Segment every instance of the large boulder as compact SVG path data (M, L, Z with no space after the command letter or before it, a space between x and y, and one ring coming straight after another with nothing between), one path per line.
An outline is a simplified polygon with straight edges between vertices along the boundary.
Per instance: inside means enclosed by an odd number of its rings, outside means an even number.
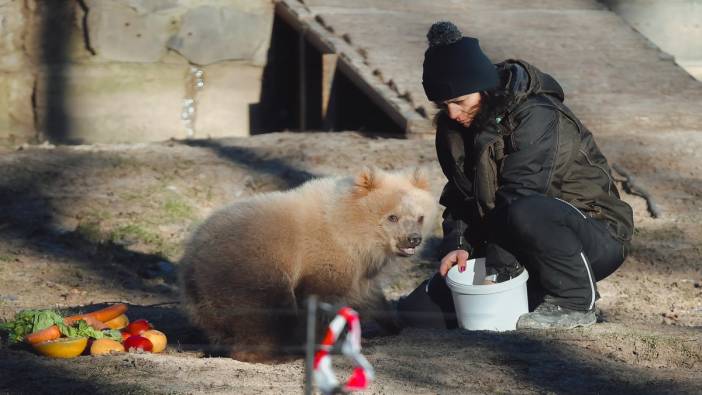
M205 65L225 60L248 60L257 65L264 65L272 31L273 13L273 5L271 1L263 0L231 0L229 1L214 1L207 5L192 8L182 17L180 29L176 35L171 38L168 47L178 52L195 64Z
M32 96L34 84L34 74L28 71L20 71L16 72L0 72L0 140L9 140L15 142L23 142L33 140L37 137L34 125L34 116L32 102Z
M23 45L23 49L32 65L52 64L70 62L83 62L92 60L93 55L89 50L82 27L83 23L83 15L80 11L79 1L71 1L24 0L26 7L25 33Z
M197 95L195 127L195 137L249 136L250 132L250 111L252 104L259 102L261 89L262 68L241 62L223 62L204 67L204 87Z
M188 120L182 119L188 98L193 100L194 136L249 135L249 107L259 100L262 69L270 42L273 18L273 2L269 0L84 0L79 2L30 0L0 0L0 138L26 142L39 135L56 142L108 143L150 141L189 137ZM202 66L205 76L205 89L192 91L191 64Z
M156 62L161 60L169 49L176 51L193 64L205 65L225 60L247 60L259 65L264 65L272 31L273 3L269 0L213 0L209 1L193 0L85 0L86 29L90 47L94 50L99 60L108 60L132 62Z
M106 60L129 62L157 62L166 54L167 50L166 44L171 36L177 32L180 14L186 11L177 7L177 1L164 1L156 2L87 0L87 23L86 27L88 34L89 44L99 58ZM152 7L145 7L148 3Z
M0 0L0 141L23 142L32 140L36 138L32 100L34 81L34 76L29 67L29 60L24 50L28 21L27 11L24 6L24 1Z
M187 65L156 63L107 63L66 65L63 69L57 66L40 69L37 87L37 115L40 129L48 139L58 142L87 143L128 143L197 137L248 136L250 128L249 112L251 105L259 101L263 68L242 62L223 62L194 70L201 70L201 80L205 83L200 90L194 87L193 69ZM183 118L184 102L188 99L194 99L195 103L193 110L194 134L190 136Z
M96 64L75 64L42 68L39 74L37 88L37 117L40 129L49 140L79 143L129 143L145 141L160 141L172 138L183 138L187 135L180 119L180 112L185 94L185 84L188 68L184 65L155 63L100 63Z
M188 0L110 0L111 2L123 4L133 9L140 14L144 14L171 10L180 7L184 7L183 3L188 3Z
M27 59L23 49L25 36L25 28L27 21L26 12L21 1L13 1L5 0L0 2L0 71L9 71L16 72L27 66Z

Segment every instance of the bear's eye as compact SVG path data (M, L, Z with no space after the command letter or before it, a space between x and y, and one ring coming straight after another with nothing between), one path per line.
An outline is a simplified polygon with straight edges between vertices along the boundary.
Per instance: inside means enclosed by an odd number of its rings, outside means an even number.
M424 216L420 216L418 219L418 223L422 224L424 220Z
M398 222L399 219L398 216L397 216L393 214L393 215L388 216L388 220L391 222Z

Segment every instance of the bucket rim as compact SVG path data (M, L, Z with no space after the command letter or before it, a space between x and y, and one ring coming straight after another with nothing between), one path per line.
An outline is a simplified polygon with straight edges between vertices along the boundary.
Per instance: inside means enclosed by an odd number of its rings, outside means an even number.
M516 277L504 282L493 284L477 284L479 285L462 284L452 280L450 274L458 275L458 267L456 265L450 269L445 281L448 287L454 292L461 294L488 294L501 293L522 286L529 278L528 272L525 268L521 274Z

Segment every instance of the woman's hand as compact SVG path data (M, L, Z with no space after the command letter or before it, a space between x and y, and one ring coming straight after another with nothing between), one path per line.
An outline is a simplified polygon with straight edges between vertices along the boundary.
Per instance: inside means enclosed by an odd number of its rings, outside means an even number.
M458 263L459 271L461 272L465 271L467 261L469 257L468 251L463 250L455 250L448 253L441 261L439 269L439 273L444 277L446 276L450 268Z

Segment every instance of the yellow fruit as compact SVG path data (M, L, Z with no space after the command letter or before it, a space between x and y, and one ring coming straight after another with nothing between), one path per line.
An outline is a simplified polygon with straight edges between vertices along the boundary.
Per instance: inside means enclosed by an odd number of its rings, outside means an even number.
M140 336L144 337L150 340L153 346L152 351L153 353L157 353L161 352L166 348L167 342L167 338L165 334L157 330L152 329L147 331L143 332Z
M124 352L125 350L124 346L120 343L116 341L109 339L104 338L94 340L90 349L90 354L95 356L98 355L110 354L112 352Z
M104 324L108 326L110 329L119 330L124 328L129 324L129 320L125 314L123 314L111 320L104 322Z
M61 338L40 343L33 345L34 349L41 354L47 356L57 358L72 358L78 356L83 352L87 345L88 339L87 337L74 337L70 338Z

